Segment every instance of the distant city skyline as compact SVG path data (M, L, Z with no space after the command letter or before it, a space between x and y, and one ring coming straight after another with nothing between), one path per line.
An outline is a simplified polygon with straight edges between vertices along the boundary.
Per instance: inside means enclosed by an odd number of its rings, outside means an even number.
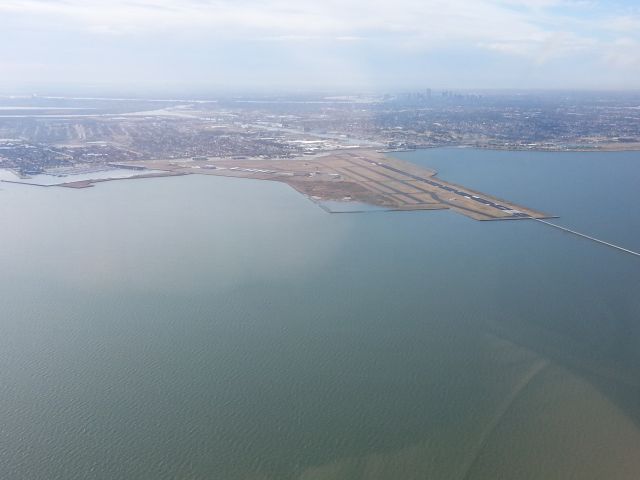
M121 90L175 91L180 89L211 90L345 90L376 91L419 88L488 89L526 88L545 89L640 89L640 8L635 1L527 0L450 0L342 1L278 0L274 1L140 0L133 2L118 0L0 0L0 92L40 89Z

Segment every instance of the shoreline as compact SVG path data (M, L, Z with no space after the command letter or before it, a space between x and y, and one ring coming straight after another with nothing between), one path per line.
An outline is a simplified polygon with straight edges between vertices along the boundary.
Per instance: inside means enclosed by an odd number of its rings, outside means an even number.
M410 149L386 150L387 153L427 150L441 148L449 148L472 149L498 151L507 151L520 152L527 151L545 153L543 152L556 153L574 152L581 153L605 153L628 152L640 152L640 143L633 143L634 147L619 148L611 146L578 147L572 148L559 146L554 148L526 147L527 146L519 147L510 146L508 147L502 147L494 145L481 145L459 144L448 144L428 146L421 146L420 148Z
M492 146L480 146L474 145L466 146L459 146L462 148L473 148L481 150L510 151L514 151L518 152L523 151L559 153L568 152L591 153L589 152L598 153L635 152L640 152L640 145L630 148L598 147L588 148L590 147L572 148L524 148L526 147L521 148L507 147L503 148Z

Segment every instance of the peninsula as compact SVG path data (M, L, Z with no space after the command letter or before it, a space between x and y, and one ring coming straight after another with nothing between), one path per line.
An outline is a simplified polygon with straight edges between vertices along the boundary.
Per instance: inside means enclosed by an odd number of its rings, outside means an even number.
M196 174L278 181L289 185L315 202L321 204L326 201L358 202L379 207L388 210L430 210L449 209L477 220L545 219L552 216L437 178L435 171L393 158L371 149L348 149L315 156L296 159L225 159L201 158L178 160L147 160L119 166L134 168L144 167L153 173L147 174L143 173L129 178ZM83 188L106 179L59 183L62 187Z

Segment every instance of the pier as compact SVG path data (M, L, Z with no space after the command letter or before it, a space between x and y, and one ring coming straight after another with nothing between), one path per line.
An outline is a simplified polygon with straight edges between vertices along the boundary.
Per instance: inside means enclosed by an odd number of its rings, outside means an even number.
M605 241L599 239L576 231L570 229L541 219L533 219L539 222L558 229L571 234L582 237L591 241L602 244L611 248L619 250L625 253L640 257L640 253Z

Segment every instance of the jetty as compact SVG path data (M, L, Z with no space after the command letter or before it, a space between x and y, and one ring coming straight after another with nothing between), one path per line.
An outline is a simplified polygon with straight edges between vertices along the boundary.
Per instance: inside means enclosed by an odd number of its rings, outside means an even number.
M640 253L605 241L576 231L541 219L533 218L535 220L546 225L553 227L563 231L586 239L606 246L623 252L629 254L640 257Z

